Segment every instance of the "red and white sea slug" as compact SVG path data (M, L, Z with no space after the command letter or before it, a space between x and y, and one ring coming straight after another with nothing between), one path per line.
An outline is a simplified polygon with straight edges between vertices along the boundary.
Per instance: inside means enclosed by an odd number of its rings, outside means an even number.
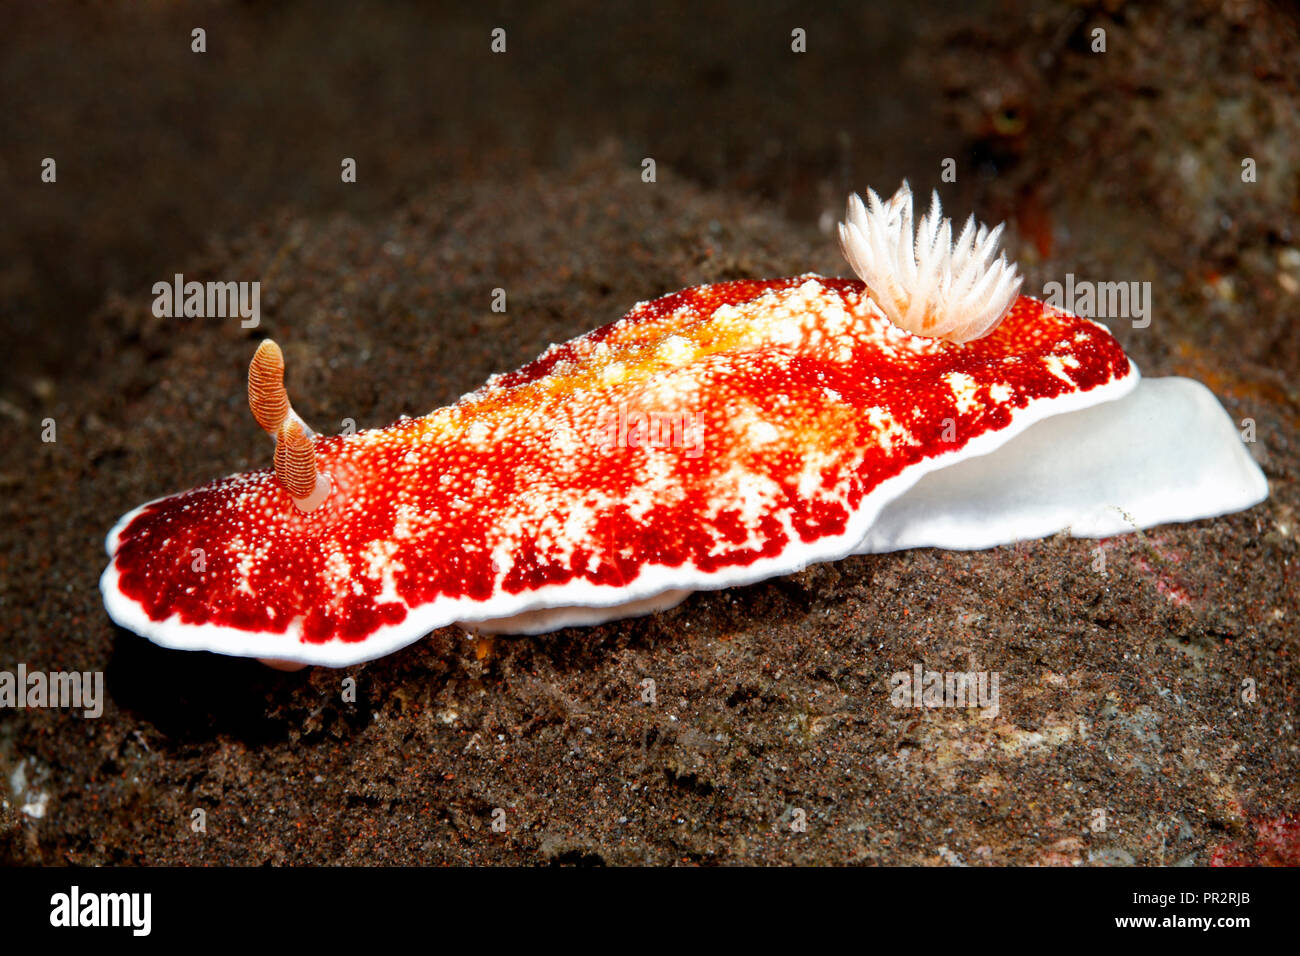
M384 655L452 622L491 633L535 633L662 610L694 591L744 584L850 554L920 546L979 548L1059 532L1098 536L1242 510L1266 498L1267 485L1217 400L1198 383L1174 378L1145 382L1105 327L1021 295L1015 267L995 255L1000 231L968 223L955 240L936 199L914 228L907 184L890 199L851 200L840 243L861 281L808 276L702 285L636 305L624 318L549 350L519 370L497 376L450 407L349 436L315 436L288 403L279 348L264 341L250 366L249 403L259 424L277 439L273 468L237 475L143 505L123 517L108 535L102 593L112 619L164 646L340 667Z

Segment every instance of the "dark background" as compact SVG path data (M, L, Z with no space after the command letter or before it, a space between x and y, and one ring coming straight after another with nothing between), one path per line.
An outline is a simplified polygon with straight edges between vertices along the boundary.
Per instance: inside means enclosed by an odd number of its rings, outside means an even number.
M894 4L590 4L23 3L6 5L0 39L0 422L0 668L107 670L110 703L99 722L57 711L0 712L0 858L24 863L557 862L1200 863L1294 860L1297 793L1296 478L1300 365L1300 55L1294 6L1278 2L918 2ZM250 662L162 651L110 625L97 595L104 532L131 506L231 471L267 465L265 440L247 418L242 378L256 339L271 334L285 346L295 404L322 428L352 416L364 428L428 410L649 298L690 285L744 276L845 272L830 231L850 190L935 187L944 157L958 162L944 207L1009 224L1005 245L1035 293L1054 277L1152 282L1155 310L1150 330L1113 329L1146 375L1189 374L1213 388L1236 419L1254 418L1272 498L1247 514L1114 539L1106 581L1089 572L1094 543L1058 538L968 555L928 551L845 560L773 582L697 596L665 615L480 647L451 628L369 666L277 676ZM1006 704L995 726L946 711L903 715L884 706L886 676L922 658L927 666L1000 670ZM153 318L151 285L180 271L189 279L261 279L264 325ZM646 675L661 687L657 710L635 705ZM486 309L495 286L511 290L508 318ZM337 699L345 673L363 688L358 706ZM493 807L510 808L508 835L486 828ZM339 182L341 157L357 158L359 183ZM809 834L790 836L792 809L809 813ZM39 182L42 157L58 160L58 184ZM207 836L188 828L195 806L210 814ZM508 30L508 53L488 52L495 26ZM207 29L207 53L190 53L192 27ZM1244 678L1259 684L1258 706L1241 705ZM790 52L792 28L807 30L808 53ZM639 181L645 156L657 160L658 183ZM58 422L58 443L38 440L46 417ZM1258 182L1241 182L1242 158L1256 159ZM1089 824L1098 806L1115 822L1100 833ZM1090 50L1093 29L1106 30L1106 53ZM41 819L19 810L44 792Z
M909 59L921 20L911 5L847 5L812 11L797 4L715 6L686 4L411 4L365 3L18 4L6 13L2 85L8 90L0 134L5 150L2 301L15 338L6 359L50 375L79 350L84 317L111 292L134 296L214 236L231 236L283 206L315 214L381 215L435 183L487 177L507 182L526 172L562 168L580 153L613 139L629 165L647 155L695 182L770 202L807 221L843 201L844 184L871 174L893 184L912 169L931 175L934 155L955 155L963 140L951 117L935 118L940 92ZM790 55L790 31L798 25L814 36L812 58ZM42 189L37 173L44 155L59 161L58 188ZM339 160L355 156L362 172L355 187L340 184ZM494 26L507 28L508 54L492 56L488 36ZM195 25L208 29L208 53L191 53L189 33Z
M563 168L585 150L612 141L630 166L645 156L692 182L772 205L798 223L838 214L848 190L893 188L904 175L920 190L936 185L939 159L957 158L961 175L944 190L952 209L979 207L984 219L1014 218L1041 247L1059 246L1087 220L1103 216L1118 242L1159 231L1158 265L1186 272L1193 254L1218 269L1260 244L1292 241L1300 190L1295 158L1295 17L1290 3L936 2L904 3L608 4L194 3L17 3L6 8L2 50L0 304L9 335L5 368L52 377L85 350L84 318L110 295L136 296L215 237L231 237L283 207L314 214L381 215L434 184ZM1245 154L1259 159L1259 188L1230 193L1236 161ZM361 181L344 187L337 172L342 155L358 158ZM509 53L491 56L487 34L496 24L508 28ZM39 183L39 163L47 155L60 163L56 188ZM208 30L208 53L190 53L189 31L198 24ZM790 54L790 29L808 30L809 53ZM1108 53L1090 54L1091 30L1108 29Z

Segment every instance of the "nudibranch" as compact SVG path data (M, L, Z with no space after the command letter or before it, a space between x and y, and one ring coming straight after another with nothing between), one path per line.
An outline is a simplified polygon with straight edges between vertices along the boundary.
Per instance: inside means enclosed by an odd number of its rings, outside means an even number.
M349 665L391 652L446 624L488 633L536 633L664 610L694 591L740 585L854 554L916 547L983 548L1064 531L1088 538L1243 510L1267 497L1267 484L1222 407L1205 387L1184 379L1143 380L1106 327L1022 295L1017 268L996 254L1000 233L969 221L955 238L937 198L915 225L907 183L890 199L852 197L839 238L858 280L803 276L706 284L637 304L624 318L548 350L518 371L497 375L453 405L382 428L333 437L314 433L288 403L281 351L266 340L249 369L249 403L256 422L276 440L271 468L233 475L126 513L107 536L109 564L100 581L106 607L115 622L167 647L211 651L292 664Z

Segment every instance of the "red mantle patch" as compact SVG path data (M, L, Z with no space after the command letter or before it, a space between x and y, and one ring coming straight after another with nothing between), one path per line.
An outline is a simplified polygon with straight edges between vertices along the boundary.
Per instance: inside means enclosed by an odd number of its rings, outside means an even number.
M799 546L841 535L881 482L1008 427L1018 409L1113 383L1132 374L1128 358L1104 328L1022 296L992 335L961 345L909 335L883 318L857 281L805 277L700 286L640 304L621 320L557 347L517 371L495 377L453 406L379 430L314 439L318 465L335 483L331 497L312 513L300 513L267 469L228 478L146 505L125 519L108 542L115 557L102 582L111 614L121 622L172 646L196 646L236 653L284 656L285 637L299 646L362 642L381 629L412 627L396 647L450 621L502 617L542 605L613 603L652 570L668 585L691 588L728 586L757 562L799 552ZM359 649L330 656L331 664L376 656Z

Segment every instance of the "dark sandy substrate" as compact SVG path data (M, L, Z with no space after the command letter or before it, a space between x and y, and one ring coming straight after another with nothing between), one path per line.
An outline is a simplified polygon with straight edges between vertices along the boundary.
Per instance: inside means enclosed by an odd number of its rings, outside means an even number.
M2 815L5 856L18 861L97 863L565 862L1204 863L1215 846L1254 838L1254 822L1292 813L1297 799L1295 581L1295 419L1287 405L1231 389L1223 397L1234 414L1255 416L1274 497L1249 513L1106 541L1106 575L1094 571L1096 544L1062 537L970 554L928 551L855 558L750 587L703 594L652 618L480 645L450 628L368 666L279 676L251 662L163 651L107 622L96 589L106 525L137 502L232 470L265 465L268 446L245 409L242 374L255 337L233 322L157 321L144 306L106 308L97 327L106 375L74 390L58 413L59 442L36 448L29 468L6 474L7 502L40 502L23 523L7 516L4 658L48 670L106 668L110 702L100 721L52 710L5 714L0 729L6 778L22 765L28 793L10 794ZM448 402L484 378L693 275L701 281L835 267L833 244L768 214L682 186L656 191L597 155L564 177L517 183L504 203L499 188L445 189L412 204L379 230L343 221L276 221L185 272L280 273L262 330L285 344L294 401L310 421L377 425ZM891 708L887 678L918 663L930 669L999 671L1001 713ZM483 304L508 269L512 311L495 322ZM340 681L355 677L360 699L344 704ZM206 810L207 834L191 832L193 809ZM494 808L505 808L506 833L490 829ZM43 818L19 812L46 793ZM1259 687L1254 704L1240 697L1246 679ZM642 702L645 679L654 680L656 703Z
M987 216L1016 215L1010 245L1029 273L1028 290L1064 273L1154 282L1157 310L1150 329L1114 328L1146 375L1188 374L1211 385L1235 419L1252 418L1272 497L1247 513L1107 540L1103 576L1093 542L1060 537L974 553L922 551L846 560L754 586L696 595L671 612L594 628L480 644L450 628L367 666L279 675L248 661L164 651L108 622L97 592L105 532L121 513L150 498L268 462L268 444L245 407L244 370L258 338L270 334L284 346L295 405L317 428L370 427L429 411L560 341L618 317L636 301L693 284L740 277L844 272L830 235L733 190L703 190L662 167L658 184L642 184L623 144L592 151L558 171L446 184L373 221L284 212L174 265L189 278L261 277L263 327L245 332L236 321L155 319L147 295L108 297L87 332L85 377L48 381L3 408L11 438L0 472L0 669L106 670L109 702L98 721L62 710L0 711L0 862L61 864L608 863L1150 864L1296 861L1296 848L1269 827L1300 812L1296 541L1300 455L1299 196L1293 175L1270 173L1247 195L1213 170L1249 147L1273 171L1297 119L1277 106L1295 93L1268 19L1199 25L1205 34L1182 35L1157 13L1111 27L1132 42L1104 64L1054 74L1055 116L1031 116L1030 135L999 138L1003 176L977 187ZM928 669L998 671L1001 712L890 707L888 678L919 663ZM970 108L980 87L955 65L961 44L1055 32L1050 21L949 37L931 65L973 141L987 145ZM1026 67L1005 81L1032 103L1037 68ZM492 288L507 287L509 313L488 311ZM38 441L43 417L57 420L57 443ZM356 678L358 702L343 702L341 681ZM865 164L851 185L885 182ZM206 812L206 833L192 831L194 809Z

